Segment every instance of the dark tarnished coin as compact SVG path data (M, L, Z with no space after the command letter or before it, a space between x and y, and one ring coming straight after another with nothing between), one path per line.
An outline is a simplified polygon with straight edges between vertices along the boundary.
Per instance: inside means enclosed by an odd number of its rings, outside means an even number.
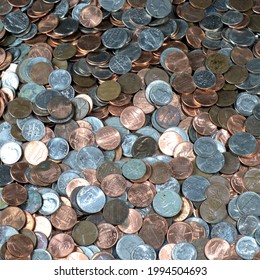
M133 157L138 158L142 158L152 156L157 152L158 146L156 141L152 138L148 136L141 136L135 141L132 147L131 154L132 152Z
M49 113L53 118L60 119L64 119L70 116L73 111L73 106L70 100L67 98L63 96L56 96L49 100L47 107L47 109Z
M106 203L103 210L104 219L109 223L116 225L122 224L126 218L127 218L129 213L129 209L127 205L124 201L118 199L114 199Z
M98 229L96 225L89 221L81 221L75 225L72 231L72 236L76 243L79 245L83 246L87 246L94 243L96 240L98 236Z
M21 185L17 183L11 183L13 184L9 184L4 187L2 193L2 199L9 205L13 206L17 206L23 204L27 199L28 194L27 193L26 189Z

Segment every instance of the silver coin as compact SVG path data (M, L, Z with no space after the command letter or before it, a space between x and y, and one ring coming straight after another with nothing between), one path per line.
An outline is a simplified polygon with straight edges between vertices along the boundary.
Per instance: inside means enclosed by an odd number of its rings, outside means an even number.
M153 200L153 207L155 211L155 212L164 217L171 217L176 215L180 212L182 205L182 201L180 197L176 192L169 190L163 190L165 191L161 191L156 194Z
M129 57L125 55L116 55L112 57L111 58L109 62L109 67L112 72L116 74L122 75L127 73L131 70L132 66L132 63Z
M35 236L36 234L37 241L35 249L45 249L43 250L47 249L48 241L48 240L45 234L44 233L35 231Z
M62 95L69 99L70 100L72 100L75 96L75 88L74 90L73 86L69 86L69 87L65 89L60 91Z
M24 84L18 93L18 97L22 97L23 98L28 99L32 102L34 103L36 96L45 89L44 86L41 86L36 84L32 82L29 83L25 84Z
M216 83L216 77L211 71L207 70L196 70L193 75L193 80L195 84L198 88L209 88L215 85Z
M128 134L123 137L121 145L122 149L123 155L127 157L133 157L132 153L132 149L133 145L138 138L138 136L134 134Z
M125 46L126 46L127 42L128 42L129 38L128 32L123 28L111 28L107 30L102 34L101 39L104 46L109 49L119 49Z
M254 107L258 104L260 103L260 98L255 95L248 94L243 92L238 95L235 104L235 108L240 114L244 116L248 116L252 115Z
M77 157L78 151L74 150L73 150L69 152L67 156L63 159L62 163L68 165L71 169L75 170L80 171L83 169L81 168L80 168L78 164Z
M152 82L147 86L145 94L147 98L147 100L151 102L153 104L161 106L169 104L172 101L173 97L173 92L171 86L167 83L161 80L156 80Z
M183 39L186 34L187 30L189 26L187 22L185 20L179 19L174 19L174 20L177 25L177 32L174 36L174 40L178 40Z
M180 242L173 247L172 254L172 259L175 260L196 260L197 258L197 251L195 246L190 243L186 242Z
M60 206L60 200L58 194L57 194L50 189L46 189L48 190L43 194L42 195L43 203L41 208L39 209L39 213L43 215L50 215L57 211Z
M154 249L150 245L146 244L142 244L137 246L136 246L131 253L131 260L156 260L156 253Z
M196 159L196 164L199 169L203 172L211 174L219 172L223 167L225 163L225 159L223 155L223 154L218 151L212 156L213 157L208 158L197 156Z
M251 191L246 191L248 192L243 193L238 196L237 203L237 207L239 211L243 214L251 215L260 216L260 195L256 193Z
M172 9L172 5L170 1L168 0L154 1L156 0L147 0L146 3L146 9L147 11L152 17L157 18L164 18L168 16L171 13Z
M239 219L237 223L237 227L240 234L250 236L254 236L254 234L258 227L260 227L260 219L256 216L252 215L248 214L250 215L242 215Z
M230 10L228 11L222 15L221 19L224 24L228 25L232 25L239 24L243 19L244 18L242 13L241 13L237 11L234 11Z
M183 181L182 188L182 192L185 197L192 201L196 201L198 202L202 201L206 199L205 193L206 189L210 186L210 182L205 178L201 176L197 175L193 175Z
M48 79L49 84L53 89L61 91L62 90L64 90L70 86L72 79L70 73L66 70L61 69L57 69L57 70L52 71Z
M236 240L238 235L236 228L231 224L225 221L218 223L212 227L211 232L211 238L221 238L225 240L231 244L235 243Z
M27 191L28 193L28 197L26 202L20 206L21 209L28 212L32 214L36 213L42 206L43 204L42 197L40 193L38 191L31 188Z
M32 260L52 260L52 256L51 255L47 250L41 249L34 249L34 251L32 253Z
M181 134L181 136L183 140L183 142L190 142L189 139L189 137L186 131L183 129L179 127L171 127L167 129L166 128L165 132L172 131L178 133L180 136Z
M260 228L259 226L255 232L254 237L259 246L260 246Z
M44 90L38 94L35 98L35 104L39 109L43 110L47 110L47 107L50 100L54 97L58 96L62 96L62 95L59 91L51 89L47 89L49 90Z
M17 11L13 12L7 13L2 22L6 30L10 32L10 33L19 34L25 31L28 27L30 22L28 16L20 11Z
M259 103L255 105L253 109L253 113L254 117L258 120L260 120L260 103Z
M86 121L91 124L94 134L95 133L101 128L105 126L104 125L103 122L99 119L95 117L87 117L82 120Z
M260 60L259 58L255 58L251 60L250 60L246 63L246 67L248 71L254 74L260 74Z
M197 139L194 144L194 151L197 155L201 157L208 158L212 157L218 151L216 143L211 137L201 137Z
M78 166L82 169L97 169L104 161L104 155L100 149L96 147L92 146L88 146L81 149L80 149L76 156L76 159L78 163Z
M2 82L2 87L12 88L16 90L18 89L19 83L19 79L16 73L8 71L6 71L2 72L1 80Z
M46 146L48 150L48 154L51 159L56 160L61 160L65 158L68 154L69 150L69 145L67 141L63 138L59 137L53 137L55 138L51 138L47 143Z
M239 239L237 243L235 248L238 255L242 258L248 260L252 260L257 252L258 252L260 248L256 242L256 240L252 237L247 236L243 236L243 237Z
M125 55L129 57L131 61L134 61L140 58L142 51L138 44L139 43L131 43L126 46L122 48L116 50L115 53L117 55Z
M235 197L229 201L228 206L228 213L232 219L235 219L233 220L238 221L239 219L242 215L242 214L239 210L237 206L237 198L239 197Z
M141 49L145 51L154 51L158 49L162 46L164 38L164 36L162 32L159 29L155 28L148 28L150 29L145 29L142 31L140 33L138 37L138 43Z
M121 9L125 3L125 0L99 0L99 3L103 9L104 8L107 11L111 12L112 11L117 11Z
M78 191L76 199L77 203L81 210L87 213L96 213L100 211L104 207L106 200L105 194L103 192L99 187L95 186L84 186Z
M43 123L39 120L35 119L31 119L27 121L26 121L23 126L21 132L22 130L22 135L27 141L31 141L40 140L45 136L45 127Z
M138 235L132 234L126 234L128 235L123 235L118 241L116 245L116 252L119 258L123 260L131 260L131 254L134 249L139 245L145 244L144 243L144 242Z
M60 18L61 18L65 17L69 10L69 4L67 0L60 0L58 4L55 7L55 8L52 13L56 15Z
M248 29L237 30L232 28L229 34L229 38L230 42L241 47L249 47L253 45L255 41L255 34L251 31Z
M208 31L216 31L220 30L223 26L223 23L221 19L221 15L220 15L217 13L211 13L213 14L206 15L199 23L200 26L203 30Z
M246 156L251 154L255 152L257 147L256 141L255 137L251 134L247 132L238 132L234 134L229 138L228 145L231 151L235 154L239 156Z
M78 97L76 98L72 98L71 101L74 106L75 111L74 114L74 119L77 120L81 120L85 118L89 112L90 110L90 106L88 102L88 101L83 98Z
M180 191L180 184L178 180L173 177L169 177L171 178L166 182L163 184L157 184L155 185L157 193L158 192L165 190L171 190L177 193L181 192Z
M5 164L13 164L17 162L20 158L22 154L22 150L21 146L17 143L13 142L6 142L0 149L0 157L1 161Z
M143 127L137 130L136 133L153 138L157 143L160 137L160 133L157 130L150 126L147 126Z

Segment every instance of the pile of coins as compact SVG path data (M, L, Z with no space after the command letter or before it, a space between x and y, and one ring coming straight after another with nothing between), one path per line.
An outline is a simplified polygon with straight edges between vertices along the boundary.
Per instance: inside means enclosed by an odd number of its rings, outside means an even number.
M0 0L0 68L1 72L0 113L0 259L10 260L17 259L49 260L54 259L99 260L116 259L131 260L260 259L260 41L260 8L258 0L117 0Z

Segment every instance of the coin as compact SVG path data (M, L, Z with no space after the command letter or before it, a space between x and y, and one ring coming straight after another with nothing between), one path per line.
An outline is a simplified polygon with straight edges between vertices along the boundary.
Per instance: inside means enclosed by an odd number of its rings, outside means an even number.
M75 225L72 231L72 236L75 241L78 245L86 246L94 243L96 240L98 236L98 230L96 226L96 225L91 222L87 221L81 221Z
M106 203L103 210L104 218L106 221L114 225L118 225L123 223L128 216L129 212L129 208L128 207L124 201L118 199L114 199Z

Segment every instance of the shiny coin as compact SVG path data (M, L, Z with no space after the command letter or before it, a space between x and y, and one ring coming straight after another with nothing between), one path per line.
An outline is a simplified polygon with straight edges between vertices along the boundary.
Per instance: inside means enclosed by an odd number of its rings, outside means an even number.
M254 258L255 254L259 251L259 247L256 241L253 237L245 236L241 237L236 244L236 251L239 256L244 259L249 260Z
M186 242L181 242L177 244L176 244L173 249L172 252L172 258L175 260L196 260L197 258L197 251L194 245L191 244Z
M156 253L155 251L150 245L146 244L142 244L137 246L136 246L132 252L131 253L131 259L134 260L156 260Z
M65 70L59 69L52 71L50 75L49 76L48 81L50 85L53 89L60 90L64 90L70 86L71 82L71 76L69 72Z
M5 164L13 164L17 162L20 158L22 154L22 150L20 145L14 142L7 142L1 147L0 151L0 155L1 161Z
M256 141L252 134L251 134L247 132L239 132L234 134L230 137L230 138L228 142L229 147L231 151L235 154L240 156L244 156L252 154L256 150L257 146L256 145Z

